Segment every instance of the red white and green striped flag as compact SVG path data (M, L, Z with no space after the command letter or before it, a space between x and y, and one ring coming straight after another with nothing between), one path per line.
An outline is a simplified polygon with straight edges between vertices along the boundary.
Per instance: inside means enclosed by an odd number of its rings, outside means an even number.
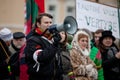
M24 31L26 35L29 33L32 28L32 26L35 21L36 17L39 13L43 13L44 11L44 0L25 0L25 7L24 5L25 9L24 8L25 16L25 27Z

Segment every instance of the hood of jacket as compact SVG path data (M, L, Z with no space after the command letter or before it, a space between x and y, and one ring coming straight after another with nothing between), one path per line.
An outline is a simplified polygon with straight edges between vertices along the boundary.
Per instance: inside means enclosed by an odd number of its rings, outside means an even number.
M80 30L78 31L77 31L73 38L72 43L72 47L78 50L84 55L85 55L89 56L90 52L90 37L85 31L81 30ZM83 34L87 36L88 36L88 47L83 51L80 46L78 42L78 36L79 34Z

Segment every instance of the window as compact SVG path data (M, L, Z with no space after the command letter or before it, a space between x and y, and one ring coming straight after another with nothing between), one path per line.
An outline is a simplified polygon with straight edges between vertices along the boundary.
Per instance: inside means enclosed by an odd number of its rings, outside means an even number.
M55 11L55 6L54 5L50 5L49 7L49 11Z
M67 10L68 13L72 13L73 11L73 7L68 7Z

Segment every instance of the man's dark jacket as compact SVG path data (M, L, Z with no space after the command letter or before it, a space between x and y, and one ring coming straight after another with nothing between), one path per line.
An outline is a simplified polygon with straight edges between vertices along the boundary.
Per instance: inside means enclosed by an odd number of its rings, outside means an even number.
M26 61L28 65L28 73L31 80L53 80L54 77L55 79L55 72L54 74L55 70L55 55L57 51L57 49L53 44L49 42L47 38L44 37L39 34L34 32L33 30L30 34L29 38L27 38L27 43L26 47L24 51L26 55ZM37 61L40 63L39 71L37 73L36 71L37 67L35 68L32 67L37 63L33 60L33 55L36 50L40 49L42 50L38 55Z

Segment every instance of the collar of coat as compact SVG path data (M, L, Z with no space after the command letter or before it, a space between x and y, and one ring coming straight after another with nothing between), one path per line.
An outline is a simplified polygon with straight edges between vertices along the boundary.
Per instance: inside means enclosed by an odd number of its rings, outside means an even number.
M35 31L36 33L40 35L42 35L44 31L41 29L37 27L36 26ZM45 33L43 36L50 40L52 37L52 35L50 34Z

